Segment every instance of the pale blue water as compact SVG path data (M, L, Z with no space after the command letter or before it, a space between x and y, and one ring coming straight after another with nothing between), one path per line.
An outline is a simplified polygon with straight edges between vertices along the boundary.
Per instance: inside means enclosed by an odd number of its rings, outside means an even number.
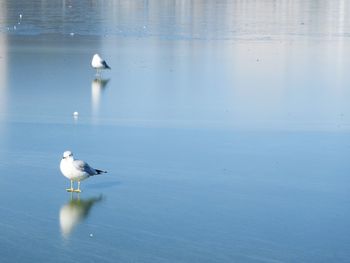
M349 3L344 1L123 1L0 1L0 262L348 262L350 257L350 177L350 109L349 98L350 34ZM96 168L108 170L108 174L94 177L82 183L83 193L71 195L64 190L70 184L60 173L59 164L63 151L69 149ZM90 66L91 56L99 52L113 69L97 80ZM73 111L79 111L79 118L73 119Z

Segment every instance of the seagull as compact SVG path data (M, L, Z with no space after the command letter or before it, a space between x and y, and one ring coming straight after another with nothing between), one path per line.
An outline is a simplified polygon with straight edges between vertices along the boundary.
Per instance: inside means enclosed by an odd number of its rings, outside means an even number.
M96 75L100 75L99 74L102 69L111 69L108 65L105 60L102 59L99 55L100 54L95 54L92 59L91 64L94 69L96 69Z
M70 188L66 189L69 192L75 192L79 193L81 192L80 187L80 182L92 176L108 172L101 170L92 168L85 162L81 160L75 160L71 151L66 151L63 153L63 157L60 163L60 169L63 175L69 179L71 183ZM78 188L76 189L73 188L73 182L78 182Z

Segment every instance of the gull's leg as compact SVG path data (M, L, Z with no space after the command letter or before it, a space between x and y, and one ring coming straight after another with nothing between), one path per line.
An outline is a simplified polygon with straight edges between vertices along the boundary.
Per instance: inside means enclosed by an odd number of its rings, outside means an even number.
M65 189L69 192L73 192L74 191L73 186L73 180L70 180L70 184L71 182L70 187L71 188Z
M96 68L96 77L99 78L100 78L100 69Z
M80 181L78 181L78 189L74 190L74 192L81 193L80 186Z
M97 78L98 79L100 80L102 75L102 69L97 69L97 76L96 74Z

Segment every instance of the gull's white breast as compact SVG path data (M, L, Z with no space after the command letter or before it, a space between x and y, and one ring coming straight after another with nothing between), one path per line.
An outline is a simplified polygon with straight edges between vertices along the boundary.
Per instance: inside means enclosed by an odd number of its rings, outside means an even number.
M91 64L93 68L102 69L104 68L104 64L103 66L102 61L103 61L100 56L96 55L95 54L92 60Z
M80 181L85 179L90 175L83 171L79 170L74 166L72 161L68 160L62 159L60 163L60 169L63 175L69 179L71 180L78 181L78 180Z

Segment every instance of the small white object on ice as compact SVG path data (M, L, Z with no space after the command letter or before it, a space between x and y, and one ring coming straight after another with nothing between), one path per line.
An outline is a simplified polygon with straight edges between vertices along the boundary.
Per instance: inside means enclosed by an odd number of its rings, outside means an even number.
M73 114L74 117L77 117L79 114L76 110Z
M22 14L19 14L19 18L22 19Z
M90 237L93 237L93 235L94 234L90 233Z
M73 36L76 34L72 32L71 31L70 35Z

